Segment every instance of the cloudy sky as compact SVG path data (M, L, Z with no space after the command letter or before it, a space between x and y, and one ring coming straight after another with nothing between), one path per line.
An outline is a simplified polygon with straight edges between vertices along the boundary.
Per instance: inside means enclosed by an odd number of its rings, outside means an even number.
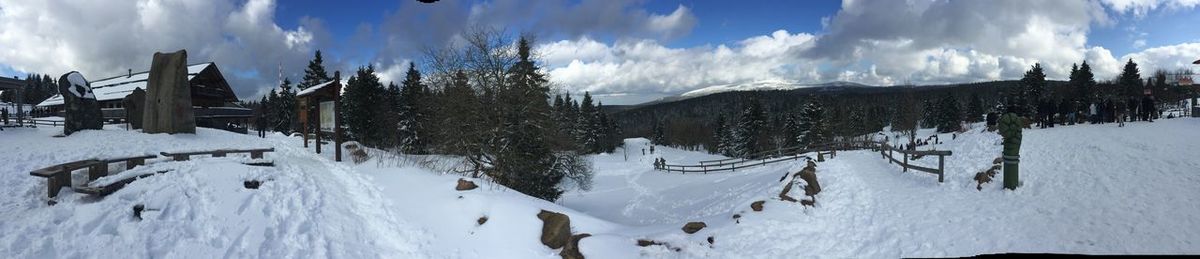
M1018 78L1030 65L1040 61L1053 79L1064 79L1072 63L1087 61L1101 78L1114 77L1120 64L1131 57L1145 70L1185 68L1200 56L1200 0L957 0L733 1L543 0L443 1L425 5L412 0L382 1L162 0L0 0L0 76L21 76L29 72L57 76L75 69L94 79L125 73L126 69L147 70L153 52L188 49L190 62L216 61L242 99L257 98L276 84L280 64L285 76L297 81L314 50L324 50L328 70L352 71L359 65L375 64L383 80L399 80L409 61L421 59L420 49L447 43L471 25L502 26L510 31L536 34L544 67L557 87L575 93L589 91L610 105L636 103L716 85L774 81L801 83L848 81L874 85L929 84Z

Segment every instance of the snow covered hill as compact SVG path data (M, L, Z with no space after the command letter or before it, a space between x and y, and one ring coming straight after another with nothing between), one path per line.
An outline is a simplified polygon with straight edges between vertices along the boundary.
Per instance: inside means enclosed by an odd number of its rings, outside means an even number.
M694 90L681 94L680 97L685 99L703 96L716 93L736 91L754 91L777 90L789 90L801 88L836 87L867 87L866 85L850 82L839 81L819 84L802 84L794 82L779 80L769 80L746 83L717 85Z
M941 134L942 144L923 147L954 150L948 160L946 182L938 183L935 175L902 171L870 151L843 152L816 167L823 189L814 208L775 199L783 187L779 177L804 167L801 161L712 174L667 174L651 168L655 157L681 164L720 157L659 146L654 155L640 153L649 144L643 138L625 141L630 150L592 156L597 175L592 190L570 190L556 203L538 200L497 185L476 181L482 187L467 191L454 190L460 177L377 157L362 164L332 162L330 151L319 155L301 147L300 139L278 135L262 138L202 129L195 135L149 135L112 128L56 138L57 128L10 129L0 133L0 229L0 254L16 258L72 257L93 258L331 257L380 258L558 258L558 252L539 243L542 222L535 215L542 209L569 215L573 232L593 234L580 241L581 253L590 258L778 258L833 257L876 258L971 255L1004 252L1117 253L1200 253L1200 205L1200 163L1195 154L1200 146L1200 119L1174 119L1148 123L1089 125L1027 130L1021 158L1023 186L1015 191L1001 190L999 180L976 190L973 174L989 167L999 151L999 135L976 130L956 136ZM98 156L120 156L155 152L275 146L276 152L267 154L277 167L251 167L240 164L238 158L198 158L185 162L154 161L141 170L170 169L174 171L140 180L101 200L63 191L58 206L44 205L44 179L29 176L27 171L53 164ZM704 221L708 226L691 235L680 228L691 221ZM150 209L137 221L130 208L139 203ZM264 180L261 189L245 189L242 180ZM751 211L750 203L765 200L764 211ZM656 245L637 246L638 240L654 241ZM918 163L937 163L926 157Z

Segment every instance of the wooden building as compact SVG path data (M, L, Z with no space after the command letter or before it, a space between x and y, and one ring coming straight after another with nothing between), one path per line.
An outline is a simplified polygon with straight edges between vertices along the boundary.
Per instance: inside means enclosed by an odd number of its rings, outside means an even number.
M252 117L252 110L239 105L237 97L214 62L188 65L187 70L187 76L191 89L192 103L197 126L202 127L222 129L246 133L246 122ZM120 122L125 120L125 112L122 99L138 88L145 90L149 75L148 71L135 73L131 70L128 74L100 79L90 79L89 82L101 107L105 120L111 122ZM59 95L54 95L36 106L43 108L50 114L60 114L63 108L63 97Z

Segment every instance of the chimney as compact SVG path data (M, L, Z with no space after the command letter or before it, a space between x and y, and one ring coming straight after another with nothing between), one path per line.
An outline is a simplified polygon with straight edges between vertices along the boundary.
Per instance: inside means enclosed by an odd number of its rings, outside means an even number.
M128 78L132 76L132 69L128 69L127 79Z

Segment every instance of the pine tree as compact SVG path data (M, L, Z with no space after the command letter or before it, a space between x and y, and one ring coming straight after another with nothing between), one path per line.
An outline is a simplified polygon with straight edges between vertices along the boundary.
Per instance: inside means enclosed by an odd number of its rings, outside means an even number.
M598 114L597 108L593 105L593 100L589 92L586 92L580 104L579 113L576 119L576 128L575 137L583 152L588 153L595 153L599 151L598 145L599 141Z
M1136 97L1142 95L1143 85L1139 69L1136 63L1129 59L1118 78L1118 83L1121 88L1121 94L1127 97Z
M1021 81L1023 86L1021 94L1018 99L1021 111L1028 117L1037 117L1037 110L1035 107L1042 102L1042 95L1046 85L1045 75L1042 68L1039 63L1035 63L1029 71L1027 71Z
M402 109L402 96L400 87L393 82L389 82L383 97L386 108L381 115L383 120L380 124L385 126L380 129L383 139L381 140L385 148L397 149L402 147L400 137L401 133L400 128L400 124Z
M892 131L900 132L900 133L909 135L908 144L912 144L915 140L915 133L917 129L920 116L917 102L911 89L906 89L901 96L897 103L897 109L892 126Z
M732 142L730 136L730 125L726 121L725 116L718 116L714 124L713 138L715 143L714 152L727 156L733 156L733 152L731 146Z
M1094 78L1094 75L1090 67L1085 60L1080 67L1075 84L1077 97L1083 102L1090 102L1096 98L1096 82Z
M290 80L285 78L280 86L278 98L275 101L274 105L275 119L275 126L276 130L285 133L297 132L298 121L297 120L297 102L296 93L292 88Z
M801 123L799 119L795 114L786 114L784 120L783 130L784 138L784 147L793 147L800 146L802 143L800 137L804 133L801 127Z
M667 140L666 131L664 123L660 119L653 124L651 142L657 145L665 145L668 143Z
M983 102L980 96L976 93L972 93L971 97L969 101L967 109L967 113L965 117L966 120L973 123L976 122L980 122L984 120L983 116L986 112L983 106Z
M830 131L825 112L820 102L813 101L806 104L800 115L799 130L802 134L798 136L802 145L811 146L818 144L826 143L830 141Z
M302 90L307 88L313 86L333 80L328 74L324 68L322 55L319 49L315 53L314 59L309 62L305 70L305 74L302 81L297 87Z
M386 126L382 124L381 117L382 111L386 103L383 97L386 91L375 74L374 65L368 65L357 70L355 75L350 77L342 95L342 108L343 124L346 128L345 132L349 139L356 140L365 145L377 147L385 146L381 129Z
M480 101L476 93L471 87L466 73L457 70L452 76L449 85L445 87L440 98L443 109L439 110L437 118L441 120L438 127L439 138L446 153L470 157L481 155L484 141L483 127L487 126L482 119Z
M950 94L946 94L941 100L938 105L939 109L937 121L937 131L941 133L955 132L961 129L962 114L959 102Z
M507 85L500 88L496 95L501 116L500 136L495 147L496 158L491 176L499 183L531 196L551 201L556 200L563 192L556 186L568 175L576 172L571 169L585 170L576 163L585 161L573 153L555 154L551 150L547 131L553 127L549 117L550 111L548 81L531 58L530 43L522 37L517 44L518 60L508 71Z
M285 130L278 127L280 119L278 114L280 96L277 91L277 89L272 89L267 96L267 100L264 104L264 107L268 107L268 115L266 123L273 131L282 132L286 132Z
M759 142L763 137L766 130L766 116L761 105L757 102L750 102L743 110L738 120L738 124L734 129L734 152L736 157L747 157L762 150Z
M937 127L938 123L938 114L940 113L936 104L929 99L923 99L923 108L920 123L920 128L933 128Z
M429 136L427 122L429 118L428 108L426 104L428 89L421 81L421 73L415 68L415 64L410 63L410 67L400 89L399 112L399 144L406 153L423 154L427 152L427 147Z

